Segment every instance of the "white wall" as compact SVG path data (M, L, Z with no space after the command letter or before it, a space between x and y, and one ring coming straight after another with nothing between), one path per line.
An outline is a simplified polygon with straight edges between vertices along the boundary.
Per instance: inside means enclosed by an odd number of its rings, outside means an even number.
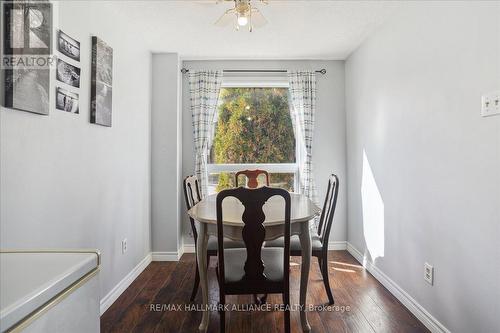
M480 118L481 94L500 89L500 2L440 2L411 3L349 57L346 63L346 92L348 159L348 241L374 261L376 266L392 279L452 332L498 332L500 300L500 245L500 116ZM424 261L435 266L435 283L432 287L423 280Z
M153 88L152 95L152 186L152 248L156 255L161 254L175 257L181 246L181 226L180 222L182 192L181 181L181 128L180 97L180 64L178 55L174 53L165 54L153 54L152 75Z
M317 110L316 114L313 153L314 168L319 197L323 200L326 190L328 177L332 172L338 175L341 183L339 199L334 224L332 228L330 241L346 241L346 160L344 93L344 61L282 61L276 60L274 61L184 61L183 66L191 70L202 69L266 69L315 70L324 68L328 71L326 75L318 75ZM182 161L183 178L194 173L194 154L188 80L185 74L183 81L183 148ZM191 229L188 218L185 212L185 204L183 203L183 211L184 243L193 245L193 240L188 234Z
M0 248L99 248L102 254L101 296L105 295L150 252L150 104L151 56L126 18L113 8L113 3L60 1L59 5L58 25L64 31L81 42L82 85L79 91L81 105L79 115L65 113L51 108L49 117L2 108L0 115L1 131L0 143L1 155L1 199ZM98 35L114 49L113 87L113 126L109 128L89 123L91 35ZM128 238L128 253L121 255L121 241ZM55 94L55 84L51 84L51 99Z

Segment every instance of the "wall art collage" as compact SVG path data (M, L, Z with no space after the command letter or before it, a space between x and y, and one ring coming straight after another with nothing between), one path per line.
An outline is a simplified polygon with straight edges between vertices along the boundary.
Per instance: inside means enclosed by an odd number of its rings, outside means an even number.
M3 36L2 55L3 105L7 108L45 115L49 115L51 92L51 70L55 70L55 109L66 112L76 114L80 114L80 96L82 87L90 87L90 122L101 125L111 127L112 113L112 81L113 49L98 37L93 36L91 40L92 50L81 50L81 43L73 36L62 29L56 29L56 55L52 51L53 35L53 4L49 1L2 1L1 11ZM81 51L91 52L91 78L82 77Z

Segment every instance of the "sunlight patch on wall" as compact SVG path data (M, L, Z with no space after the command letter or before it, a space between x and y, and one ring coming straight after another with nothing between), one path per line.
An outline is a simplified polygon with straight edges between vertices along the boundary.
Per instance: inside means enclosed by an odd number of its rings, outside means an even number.
M384 256L384 203L381 196L365 151L363 151L363 168L361 190L362 202L363 222L364 236L368 252L374 262L376 258Z

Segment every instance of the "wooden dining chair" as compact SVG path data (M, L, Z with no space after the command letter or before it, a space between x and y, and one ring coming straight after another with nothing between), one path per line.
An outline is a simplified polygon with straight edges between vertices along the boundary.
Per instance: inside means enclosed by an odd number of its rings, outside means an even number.
M312 235L312 256L317 257L324 284L330 305L334 303L334 298L329 284L328 265L328 249L329 237L337 202L339 186L339 179L335 174L331 174L329 178L326 196L320 218L317 235ZM297 237L293 237L290 242L290 252L292 256L302 256L300 241ZM279 238L275 240L266 242L264 247L282 247L284 240Z
M285 332L290 333L290 305L289 282L290 248L290 227L291 205L290 195L286 190L275 188L263 187L256 189L240 188L221 191L217 196L216 206L217 218L218 248L218 260L220 304L219 310L220 316L220 332L225 333L225 295L235 295L265 293L281 293L285 308L284 319ZM236 197L245 207L242 218L245 225L242 232L245 248L241 249L231 249L225 248L224 237L224 224L223 200L228 197ZM266 231L263 225L266 217L262 208L266 201L273 196L281 196L284 200L284 228L283 247L269 248L262 247L265 237Z
M199 181L197 177L192 175L185 178L183 182L183 187L187 210L191 209L195 205L202 200L202 199ZM217 241L216 237L209 237L207 247L207 264L209 264L211 256L217 256ZM197 293L200 280L197 261L195 261L196 270L195 275L195 279L190 299L190 301L193 301ZM231 248L243 248L244 246L243 242L233 241L226 238L226 247ZM195 220L189 216L193 237L196 246L198 235L196 227Z
M257 170L246 170L238 171L235 175L235 187L239 187L238 179L240 175L245 175L247 179L246 186L246 187L251 188L257 188L258 186L258 178L261 174L265 175L266 183L265 185L268 186L270 185L269 179L269 175L267 171L263 170L255 169Z

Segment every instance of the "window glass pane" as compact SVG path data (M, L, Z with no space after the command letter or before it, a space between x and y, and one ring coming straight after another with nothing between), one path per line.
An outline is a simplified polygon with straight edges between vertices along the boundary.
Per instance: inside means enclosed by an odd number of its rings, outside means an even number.
M295 140L288 102L288 88L222 88L220 94L217 121L215 127L214 138L209 157L209 164L260 163L295 163Z
M270 186L272 187L276 187L284 189L290 192L295 192L295 174L293 173L271 173L270 176Z
M223 172L221 173L210 173L209 176L208 183L209 193L211 194L220 192L222 190L231 188L235 187L235 173L230 173ZM285 189L290 192L294 192L295 178L295 173L269 173L270 183L270 187L276 187ZM265 186L265 175L260 175L258 179L259 186ZM240 186L245 186L245 177L241 174L238 180Z
M222 190L232 188L235 186L234 179L235 173L223 172L219 173L210 173L208 177L208 193L212 194L220 192Z

